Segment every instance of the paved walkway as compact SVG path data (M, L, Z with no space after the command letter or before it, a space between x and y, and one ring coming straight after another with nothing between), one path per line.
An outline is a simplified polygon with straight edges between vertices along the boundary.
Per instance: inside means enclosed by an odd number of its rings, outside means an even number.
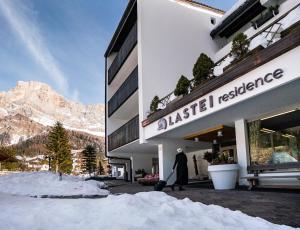
M223 191L217 191L210 188L203 188L195 185L187 187L185 191L173 191L169 188L165 188L164 192L179 199L188 198L194 201L201 202L205 204L212 204L219 205L232 210L239 210L251 216L260 217L276 224L283 224L295 227L300 227L300 192L266 191L261 190L259 191L235 190ZM138 184L122 183L117 184L109 189L113 194L124 193L134 194L138 192L153 191L153 186L142 186Z

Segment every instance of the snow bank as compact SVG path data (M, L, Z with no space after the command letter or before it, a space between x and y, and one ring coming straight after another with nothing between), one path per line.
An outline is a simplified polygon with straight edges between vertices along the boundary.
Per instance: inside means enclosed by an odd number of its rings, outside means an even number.
M187 199L179 200L159 192L150 192L148 193L139 193L135 195L129 195L111 196L101 199L78 199L74 200L48 199L38 199L23 197L4 196L0 194L0 205L1 209L6 211L0 212L0 218L1 228L18 230L25 229L70 229L74 230L79 229L111 229L134 230L141 229L148 230L152 229L161 230L170 229L174 230L178 229L199 230L203 229L208 230L231 230L235 229L252 230L285 230L292 229L292 227L276 225L259 218L250 217L238 211L231 211L222 207L213 205L208 206L201 203L197 203Z
M73 176L63 175L63 180L61 181L58 180L58 175L50 172L34 172L30 173L26 172L27 173L16 173L3 176L0 176L0 192L5 193L17 195L40 196L46 195L55 196L61 196L84 195L106 195L109 193L107 190L101 189L106 185L102 182L99 182L91 180L85 182L83 178Z

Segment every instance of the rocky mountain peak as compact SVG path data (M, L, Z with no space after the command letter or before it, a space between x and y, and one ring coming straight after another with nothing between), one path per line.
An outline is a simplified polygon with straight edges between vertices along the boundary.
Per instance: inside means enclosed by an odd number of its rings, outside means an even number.
M35 81L23 82L25 81L19 81L16 86L16 87L6 92L0 93L0 118L3 124L6 118L9 119L12 117L21 115L26 117L32 121L44 126L52 126L57 120L64 124L66 129L84 132L98 136L103 136L104 130L104 105L100 104L92 105L86 105L68 100L59 94L47 84ZM18 135L22 135L20 131Z

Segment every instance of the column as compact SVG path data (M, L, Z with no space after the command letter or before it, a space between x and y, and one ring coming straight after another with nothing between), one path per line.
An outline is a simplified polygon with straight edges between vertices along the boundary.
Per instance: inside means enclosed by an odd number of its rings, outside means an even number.
M177 148L181 147L184 151L185 146L181 146L177 141L167 140L166 140L162 142L162 143L158 145L159 165L159 170L160 180L166 180L170 173L171 173L173 165L175 161L175 159L177 152ZM174 183L176 179L176 173L174 173L167 183L169 185Z
M248 174L247 170L247 166L248 166L250 161L249 152L248 138L247 125L245 120L243 119L235 121L235 127L236 141L237 153L238 163L240 167L239 176L239 185L244 185L248 186L248 182L244 179L240 179L240 178L245 176Z

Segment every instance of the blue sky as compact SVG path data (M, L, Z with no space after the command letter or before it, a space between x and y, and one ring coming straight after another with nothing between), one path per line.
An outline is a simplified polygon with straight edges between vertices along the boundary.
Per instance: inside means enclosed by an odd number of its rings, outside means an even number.
M17 81L26 81L33 80L47 83L67 98L87 104L104 103L104 60L103 55L117 25L127 4L128 0L6 0L0 0L0 91L6 91L15 86ZM234 4L235 0L202 0L203 3L222 9L227 10Z

